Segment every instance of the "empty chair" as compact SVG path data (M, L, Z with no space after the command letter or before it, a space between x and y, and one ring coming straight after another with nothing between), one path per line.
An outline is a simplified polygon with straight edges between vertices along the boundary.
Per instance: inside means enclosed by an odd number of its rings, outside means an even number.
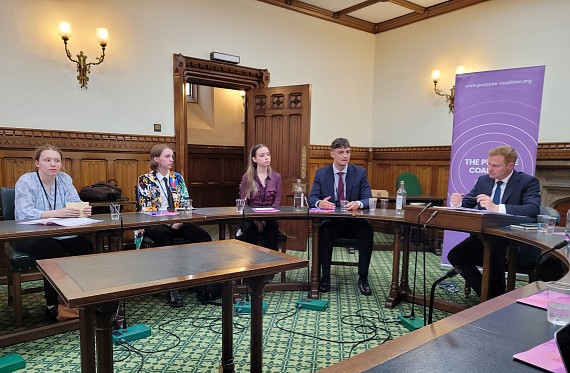
M396 191L400 186L400 182L404 180L407 196L418 196L422 194L422 189L419 181L416 175L412 173L405 172L398 175L396 182Z

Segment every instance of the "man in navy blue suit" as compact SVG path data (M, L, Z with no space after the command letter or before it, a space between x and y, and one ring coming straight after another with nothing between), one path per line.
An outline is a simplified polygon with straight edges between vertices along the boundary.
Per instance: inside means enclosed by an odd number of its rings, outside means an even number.
M539 181L533 176L514 170L518 155L512 146L500 146L488 151L488 174L479 177L473 189L466 196L462 193L452 193L450 200L452 206L484 209L495 212L526 216L534 218L539 214L541 202ZM472 235L454 247L448 254L448 259L452 265L461 267L461 275L465 278L467 286L470 286L480 297L482 276L477 267L482 264L483 252L483 243L476 235ZM505 290L505 258L508 242L503 239L498 239L492 243L491 255L490 282L490 298L503 294Z
M363 168L349 164L350 158L350 144L348 140L343 138L336 138L331 145L331 155L333 163L317 170L308 200L309 206L329 210L339 206L339 200L345 200L349 202L347 207L349 211L368 208L369 204L368 200L372 195L366 174ZM321 292L329 292L331 283L330 272L332 257L333 242L337 236L356 238L358 242L359 258L358 271L359 275L358 284L359 291L364 295L371 295L371 289L367 278L373 245L373 229L367 221L362 219L341 219L323 219L319 228L319 261L321 272L321 278L319 288Z

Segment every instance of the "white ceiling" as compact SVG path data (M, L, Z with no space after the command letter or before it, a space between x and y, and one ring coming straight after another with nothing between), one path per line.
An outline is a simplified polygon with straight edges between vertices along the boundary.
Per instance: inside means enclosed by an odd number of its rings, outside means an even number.
M262 2L333 22L373 33L378 33L453 11L488 0L366 0L257 0Z

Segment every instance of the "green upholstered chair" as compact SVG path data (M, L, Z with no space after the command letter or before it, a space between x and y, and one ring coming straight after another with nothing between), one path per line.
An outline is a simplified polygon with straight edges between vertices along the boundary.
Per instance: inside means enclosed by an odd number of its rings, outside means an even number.
M416 175L412 173L405 172L398 175L396 182L396 190L398 190L400 186L400 182L404 180L407 196L417 196L422 194L422 189L419 181Z

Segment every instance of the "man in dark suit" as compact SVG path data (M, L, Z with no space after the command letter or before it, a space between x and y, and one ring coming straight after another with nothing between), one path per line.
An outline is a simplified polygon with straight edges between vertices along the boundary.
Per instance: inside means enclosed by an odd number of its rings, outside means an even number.
M514 170L518 155L512 146L500 146L488 151L488 174L479 177L473 189L466 196L462 193L453 193L450 198L451 206L484 209L495 212L526 216L534 218L540 213L540 188L539 181L533 176ZM482 264L483 252L483 243L476 235L472 235L454 247L448 254L448 259L452 265L461 267L461 275L465 278L467 286L470 286L480 297L482 276L477 267ZM505 292L505 258L508 242L502 238L492 242L490 277L490 298L495 297Z
M344 200L348 201L347 209L350 211L368 208L368 199L372 196L370 187L364 169L350 164L350 144L348 140L343 138L337 138L332 142L331 149L332 164L321 168L316 172L308 202L310 207L314 207L322 209L334 209L339 205L339 201ZM326 219L322 221L319 230L319 262L321 271L320 292L330 292L330 271L332 258L333 242L337 236L356 238L358 242L359 258L358 271L359 275L358 284L359 291L364 295L371 295L371 289L367 278L373 245L373 229L367 221L362 219Z

